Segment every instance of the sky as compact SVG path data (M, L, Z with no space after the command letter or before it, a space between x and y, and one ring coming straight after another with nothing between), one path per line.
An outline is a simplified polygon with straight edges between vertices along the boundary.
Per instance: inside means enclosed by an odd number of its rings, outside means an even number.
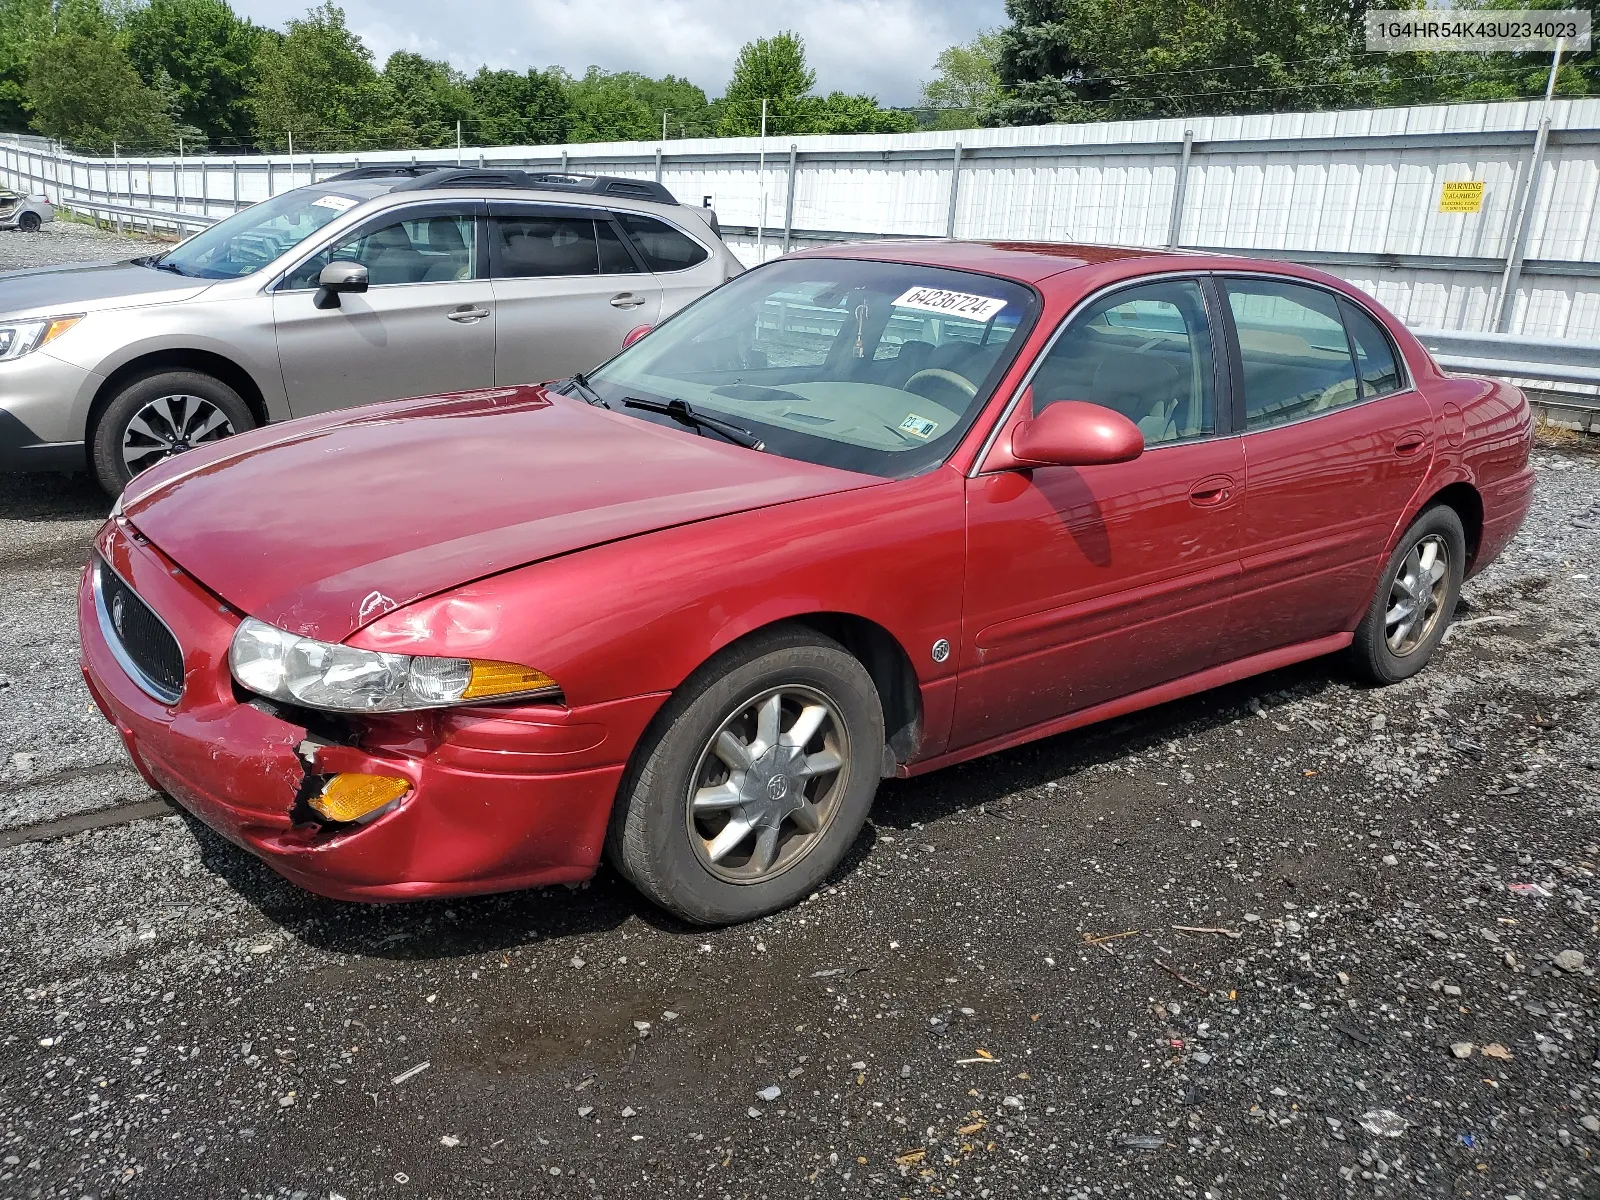
M970 40L979 30L1005 23L1003 0L808 0L803 4L775 4L758 0L480 0L342 0L348 24L373 51L378 66L395 50L410 50L470 72L485 63L495 69L558 66L580 76L592 63L610 71L633 70L655 76L674 74L700 85L712 99L722 93L741 44L789 28L803 36L819 90L869 93L886 105L913 105L938 53L949 45ZM233 0L234 9L260 24L278 27L305 11L311 0Z

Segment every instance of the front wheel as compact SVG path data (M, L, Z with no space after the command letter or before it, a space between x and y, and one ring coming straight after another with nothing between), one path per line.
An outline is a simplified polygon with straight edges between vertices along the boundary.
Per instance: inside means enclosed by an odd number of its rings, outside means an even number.
M807 895L836 867L862 826L877 788L883 760L884 732L881 703L872 679L861 663L837 643L804 629L761 634L698 673L669 702L642 743L620 791L607 845L612 862L638 889L662 907L696 924L719 925L749 920L792 904Z
M1459 597L1466 564L1466 546L1463 526L1456 511L1442 504L1425 510L1406 532L1387 563L1371 606L1357 629L1349 653L1356 672L1375 684L1395 683L1417 673L1426 665L1445 633Z
M108 495L117 496L134 476L172 455L255 428L256 422L248 405L233 388L211 375L189 370L163 371L134 380L115 395L100 414L92 435L92 462L98 480Z

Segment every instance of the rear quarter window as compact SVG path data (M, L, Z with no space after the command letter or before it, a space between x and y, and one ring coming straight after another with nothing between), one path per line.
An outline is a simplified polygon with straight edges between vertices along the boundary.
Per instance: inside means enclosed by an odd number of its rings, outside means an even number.
M637 213L617 212L617 219L630 236L650 269L658 274L684 270L699 264L709 257L707 250L685 234L662 221Z

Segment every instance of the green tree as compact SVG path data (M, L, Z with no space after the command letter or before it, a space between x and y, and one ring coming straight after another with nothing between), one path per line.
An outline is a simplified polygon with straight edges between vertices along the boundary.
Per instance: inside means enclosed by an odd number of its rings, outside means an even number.
M1383 76L1380 66L1364 60L1364 0L1082 0L1006 0L1011 23L1001 31L998 70L1004 96L989 109L990 120L1012 124L1360 106L1379 98Z
M802 105L799 132L822 134L883 133L913 132L917 127L916 117L910 112L882 108L874 97L835 91L822 98L807 98Z
M651 111L653 124L651 138L660 138L663 112L667 117L668 138L710 136L715 133L716 121L704 90L684 79L670 74L658 79L626 72L632 82L633 94Z
M803 40L793 32L783 31L770 38L759 39L743 45L736 60L732 77L720 104L721 112L716 133L722 136L750 136L760 133L762 100L766 100L768 107L767 131L772 134L808 133L805 99L815 83L815 72L807 66Z
M472 100L474 141L487 145L558 144L567 140L570 120L567 96L561 78L554 72L495 70L482 67L468 82L467 87Z
M225 0L150 0L147 6L130 10L124 32L128 56L146 84L170 96L178 122L199 129L209 140L227 145L249 141L253 125L248 97L263 31L236 16Z
M659 80L636 72L607 72L591 66L582 79L569 81L566 88L571 120L568 136L571 141L660 140L665 112L668 136L701 136L712 130L711 108L702 90L688 81L669 75Z
M257 59L255 79L250 94L256 140L265 149L283 149L292 130L295 146L309 150L367 148L382 144L391 124L393 93L373 66L372 53L346 25L343 11L330 1L309 10L304 18L289 21L283 37L264 39Z
M571 121L568 138L575 142L642 140L659 136L659 118L637 94L628 75L608 73L592 65L582 78L571 82L566 89Z
M73 34L109 41L115 33L112 21L98 0L0 0L0 129L24 130L29 128L28 75L32 59L48 42L59 35Z
M1548 51L1524 54L1498 53L1452 53L1398 54L1385 57L1383 103L1407 104L1518 99L1541 95L1548 82L1552 54ZM1594 50L1565 53L1556 82L1556 94L1569 97L1600 94L1600 53ZM1491 11L1495 9L1593 7L1591 3L1574 5L1573 0L1455 0L1453 7Z
M874 97L834 92L822 98L810 94L815 82L815 72L806 63L804 42L797 34L787 31L748 43L740 50L726 94L714 106L718 115L716 131L719 136L752 136L760 133L762 101L767 101L767 133L774 135L825 133L904 132L917 127L912 114L881 108Z
M458 122L470 130L475 114L473 97L464 77L445 63L428 59L407 50L393 53L385 65L382 78L395 99L389 116L390 136L401 142L430 147L455 145Z
M88 151L105 153L118 144L125 148L161 151L175 144L175 126L163 97L145 84L120 47L109 39L66 32L42 44L29 62L26 98L36 130Z
M937 111L932 127L940 129L968 128L978 124L982 114L1001 99L998 65L1002 47L1000 30L983 30L970 42L949 47L939 54L935 63L936 76L922 84L921 104Z

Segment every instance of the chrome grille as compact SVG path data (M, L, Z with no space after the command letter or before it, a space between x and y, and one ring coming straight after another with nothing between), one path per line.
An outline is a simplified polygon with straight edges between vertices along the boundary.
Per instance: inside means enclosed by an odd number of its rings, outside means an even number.
M184 671L182 650L173 634L140 597L101 560L95 562L94 584L101 631L123 668L149 694L167 704L176 703L183 690Z

